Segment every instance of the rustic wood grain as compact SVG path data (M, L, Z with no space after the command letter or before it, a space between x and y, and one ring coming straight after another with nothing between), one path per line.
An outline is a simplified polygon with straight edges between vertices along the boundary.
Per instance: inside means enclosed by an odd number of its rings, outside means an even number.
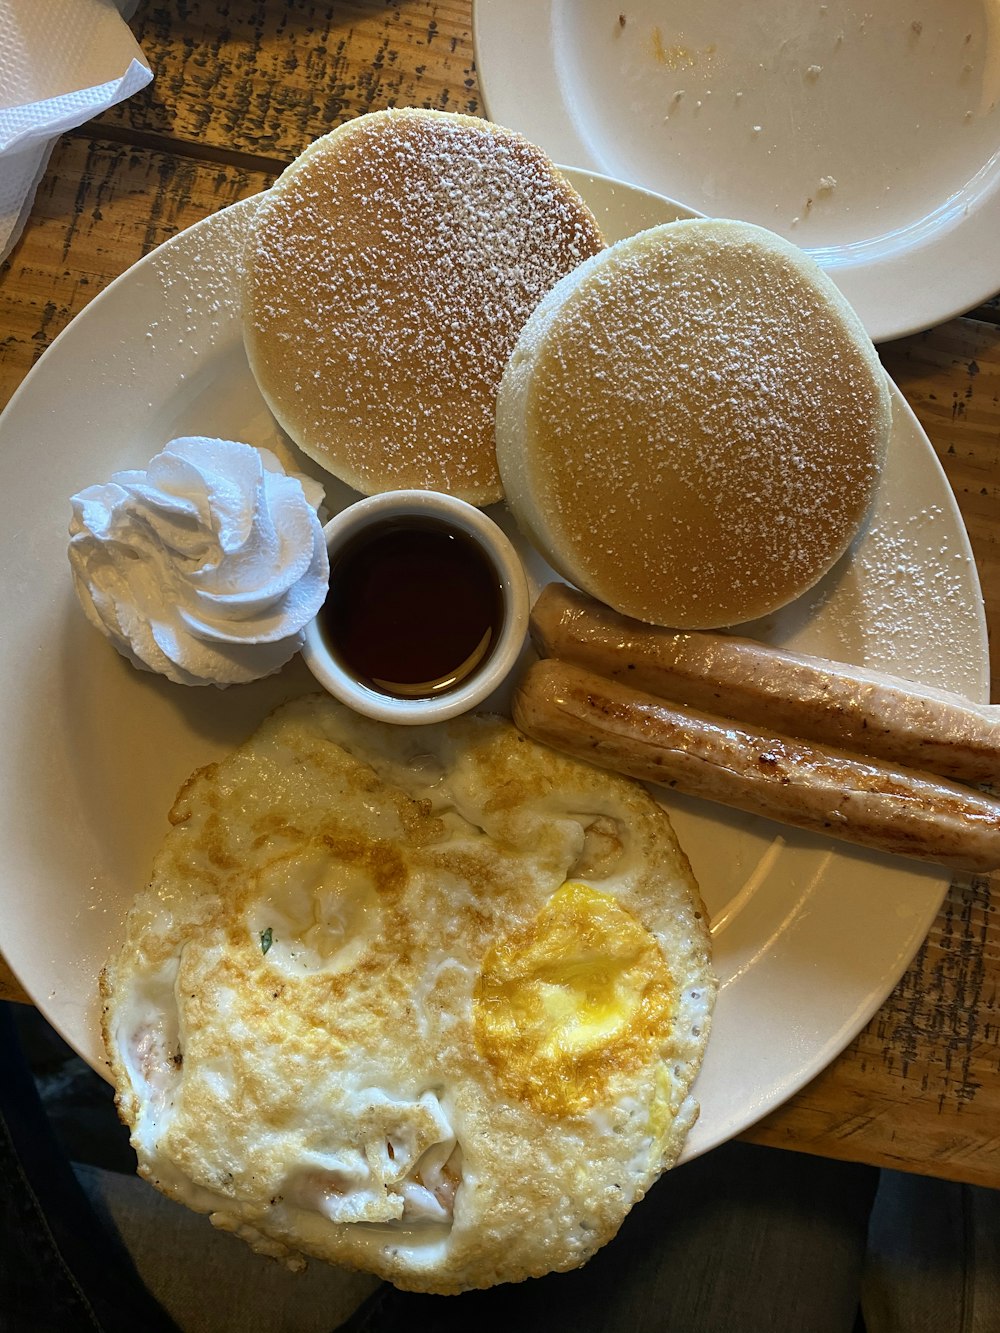
M132 23L157 77L142 93L61 141L50 163L24 236L0 274L0 407L55 335L98 291L152 247L208 213L264 187L309 140L356 114L383 106L410 104L481 113L472 54L470 0L353 0L349 3L260 0L145 0ZM747 1137L781 1146L1000 1186L1000 1021L997 1010L1000 973L999 876L956 880L928 937L896 991L846 1052L794 1099L754 1128ZM882 348L883 359L932 440L969 527L991 627L1000 626L1000 302L994 299L964 318ZM0 997L19 993L16 982L0 964ZM993 651L994 698L1000 700L999 633Z
M157 76L145 91L110 112L104 119L143 133L230 150L291 159L311 140L358 114L385 107L413 105L469 114L480 112L479 94L473 67L470 0L354 0L350 3L315 3L311 0L222 0L217 5L191 4L187 18L179 23L175 4L141 4L131 26Z
M845 1053L793 1099L744 1135L755 1142L903 1169L993 1187L1000 1187L1000 1011L997 992L1000 975L1000 938L994 905L1000 888L1000 875L955 881L931 932L898 987Z
M0 1000L22 1003L31 1003L30 998L17 980L5 959L0 955Z

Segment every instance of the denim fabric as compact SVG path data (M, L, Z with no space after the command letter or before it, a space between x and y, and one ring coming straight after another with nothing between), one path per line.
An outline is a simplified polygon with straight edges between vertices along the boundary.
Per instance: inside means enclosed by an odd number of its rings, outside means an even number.
M180 1328L191 1333L330 1333L380 1285L375 1278L316 1261L310 1262L304 1272L291 1272L278 1262L254 1254L243 1241L212 1226L209 1219L164 1196L138 1177L75 1163L76 1174L99 1219L124 1240L137 1273L149 1291Z
M879 1176L873 1169L734 1143L667 1174L628 1218L618 1237L580 1271L450 1298L411 1295L384 1286L341 1328L343 1333L490 1333L554 1333L790 1333L851 1333L855 1329L868 1219ZM0 1255L0 1333L177 1333L177 1327L143 1285L110 1217L94 1212L45 1116L31 1073L23 1062L7 1008L0 1009ZM132 1210L121 1234L133 1250L159 1259L157 1278L203 1291L208 1270L189 1249L187 1262L157 1208ZM246 1268L233 1262L211 1270L212 1306L226 1310L225 1292L249 1281ZM291 1328L292 1311L271 1309L273 1328ZM206 1238L223 1240L255 1263L230 1237L216 1237L209 1227ZM238 1319L227 1333L246 1333L245 1320ZM209 1326L193 1316L189 1333ZM262 1271L257 1295L267 1287ZM118 1138L109 1122L107 1139Z
M8 1005L0 1005L0 1056L3 1072L0 1082L0 1330L4 1333L179 1333L139 1281L126 1252L100 1226L51 1130L30 1072L22 1058Z
M733 1142L661 1178L643 1202L629 1215L618 1236L582 1269L506 1287L445 1298L406 1294L383 1286L342 1328L341 1333L545 1333L566 1329L578 1333L849 1333L861 1327L858 1304L868 1218L880 1175L875 1169Z
M870 1223L861 1302L870 1333L998 1333L1000 1329L1000 1191L886 1170L883 1175Z

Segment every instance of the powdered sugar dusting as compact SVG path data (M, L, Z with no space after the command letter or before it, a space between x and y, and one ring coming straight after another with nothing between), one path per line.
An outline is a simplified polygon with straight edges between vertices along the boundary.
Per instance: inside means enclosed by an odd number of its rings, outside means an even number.
M281 177L258 214L247 251L246 342L252 368L280 423L307 452L348 483L368 493L404 486L441 489L481 504L500 498L493 425L496 391L506 360L530 312L557 280L604 245L590 211L539 150L515 134L467 117L409 110L360 117L314 145Z
M872 524L852 563L853 595L839 598L845 620L840 626L832 612L835 602L824 603L826 632L843 640L856 664L895 673L923 684L951 689L968 674L964 635L941 636L942 609L967 606L970 556L941 536L948 531L940 506L930 505L913 513L896 516L881 513ZM934 653L927 653L927 641L933 640Z
M259 199L255 197L213 215L210 228L201 224L205 242L202 250L196 247L183 266L176 265L169 245L154 255L153 260L160 285L170 296L170 308L175 314L170 323L170 340L164 341L165 331L153 320L146 335L162 353L170 352L171 345L186 348L208 336L209 345L231 327L232 321L240 316L241 292L238 280L234 281L234 256L242 256ZM187 234L190 241L199 233L196 226Z

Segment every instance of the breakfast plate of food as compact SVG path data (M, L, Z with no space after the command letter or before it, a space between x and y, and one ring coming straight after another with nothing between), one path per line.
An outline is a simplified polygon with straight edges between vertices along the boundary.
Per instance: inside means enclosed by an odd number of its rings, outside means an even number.
M805 247L845 292L876 342L899 337L945 320L994 295L998 238L1000 73L996 6L976 0L943 6L935 0L893 0L873 8L851 0L733 8L722 0L640 0L612 8L598 0L475 0L474 31L477 71L488 115L527 134L555 157L656 190L707 214L756 222Z
M809 371L809 394L836 423L860 409L876 423L861 474L871 493L792 586L742 595L739 641L849 663L973 702L986 698L987 652L980 591L962 520L928 439L828 288L755 230L719 233L664 196L586 170L555 168L517 137L442 113L388 113L335 140L358 189L350 222L350 293L322 270L339 241L311 256L306 284L281 277L303 267L288 225L307 217L330 147L307 150L279 190L235 204L163 244L99 295L42 356L0 419L0 457L8 519L3 536L7 735L3 771L3 952L40 1010L94 1068L115 1082L144 1175L264 1251L295 1263L302 1252L372 1269L403 1285L452 1291L582 1262L664 1167L730 1139L800 1088L848 1043L896 983L939 908L950 874L933 858L904 858L877 831L865 847L829 838L822 820L797 827L678 792L672 776L648 788L567 755L589 720L552 721L574 693L531 672L595 669L612 689L624 630L563 579L588 585L587 548L613 529L614 458L573 473L579 504L544 497L532 474L539 452L518 375L566 363L554 334L577 335L577 301L602 300L609 328L622 309L608 275L729 245L798 283L818 323L833 309L872 394L848 406L838 377ZM536 615L517 671L473 715L426 727L375 723L326 697L296 651L328 577L319 519L393 487L442 489L484 508L520 556ZM358 174L394 133L414 144L436 134L487 136L508 169L540 172L539 205L571 246L554 264L473 274L473 304L453 233L500 236L507 256L521 215L460 152L431 161L436 188L458 192L441 267L404 264L394 248L432 230L386 227L379 181ZM565 1162L584 1152L629 1175L620 1208L607 1208L604 1177L583 1182L542 1255L474 1244L492 1199L511 1198L493 1217L506 1238L562 1197ZM381 409L401 383L410 471L392 454L374 464L351 412L377 385L379 442L397 427ZM270 1116L232 1148L247 1173L227 1180L198 1125L228 1143L233 1087ZM466 396L462 377L426 377L427 348L449 349L469 378L506 374L500 396L505 446L495 464L490 376ZM538 1122L559 1127L545 1160L525 1159L525 1193L513 1192L489 1129L501 1123L506 1144L539 1142ZM408 448L426 428L430 400L451 420L445 444ZM327 304L323 330L296 334L315 289ZM773 349L755 344L748 384L771 382ZM676 562L705 604L697 545ZM551 420L579 407L578 436L596 416L576 391ZM716 489L750 493L737 459ZM487 291L505 339L480 327ZM676 374L671 412L684 416L685 377ZM699 613L701 624L724 624L730 605ZM636 637L626 667L641 667L648 645ZM288 1138L292 1101L307 1141ZM435 293L435 325L422 324L426 292ZM363 317L336 318L359 291ZM746 559L769 564L753 532ZM581 939L605 961L589 972ZM204 572L212 541L226 556ZM641 686L663 692L654 669Z

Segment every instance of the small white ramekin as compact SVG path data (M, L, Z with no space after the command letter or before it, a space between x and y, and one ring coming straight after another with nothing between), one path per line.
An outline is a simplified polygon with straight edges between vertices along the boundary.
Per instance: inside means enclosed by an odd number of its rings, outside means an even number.
M302 655L312 674L329 693L361 714L374 719L404 725L439 722L473 709L497 689L518 661L527 633L529 613L529 591L523 566L509 538L491 518L464 501L435 491L399 490L372 496L348 506L325 525L324 530L332 571L342 548L369 526L393 518L415 517L441 520L474 539L497 570L503 604L503 620L497 642L481 666L461 686L435 697L415 699L396 698L368 687L342 667L331 652L320 629L319 617L307 626Z

